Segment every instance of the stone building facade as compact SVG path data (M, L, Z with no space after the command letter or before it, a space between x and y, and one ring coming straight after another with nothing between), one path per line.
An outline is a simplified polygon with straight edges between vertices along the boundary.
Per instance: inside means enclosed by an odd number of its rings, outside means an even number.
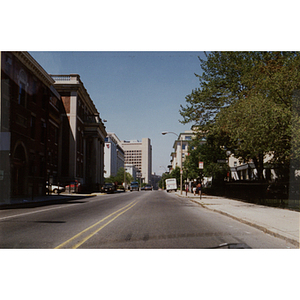
M85 191L99 190L100 186L104 183L104 144L107 133L105 127L95 106L78 74L71 74L69 75L51 75L54 80L54 86L61 96L62 102L64 107L64 111L61 117L62 123L62 134L63 138L61 142L62 147L61 162L61 181L66 184L72 182L77 181Z

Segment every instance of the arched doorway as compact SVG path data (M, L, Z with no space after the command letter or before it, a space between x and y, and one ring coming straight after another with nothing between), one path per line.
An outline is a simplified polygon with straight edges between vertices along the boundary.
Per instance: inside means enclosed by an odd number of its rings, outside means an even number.
M26 151L24 145L20 142L16 147L13 154L12 163L12 195L15 196L23 196L27 194L26 186L27 178L27 160Z

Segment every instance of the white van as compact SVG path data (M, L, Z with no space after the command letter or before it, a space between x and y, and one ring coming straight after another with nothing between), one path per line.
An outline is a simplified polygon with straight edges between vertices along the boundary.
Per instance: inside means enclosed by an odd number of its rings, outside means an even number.
M176 178L170 178L165 180L165 184L167 192L169 192L173 190L173 191L177 191L177 183Z

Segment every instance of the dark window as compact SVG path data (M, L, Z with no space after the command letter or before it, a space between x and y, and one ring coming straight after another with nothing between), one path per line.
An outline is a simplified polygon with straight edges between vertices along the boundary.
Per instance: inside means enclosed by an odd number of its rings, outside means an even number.
M44 88L42 100L42 108L45 109L46 107L46 105L48 97L47 98L48 94L47 96L47 90Z
M30 126L31 128L31 138L34 139L35 139L36 125L36 118L33 116L31 116Z
M54 127L55 141L56 144L58 144L59 136L59 132L57 127Z
M46 131L46 123L43 121L41 121L41 143L45 143Z
M34 154L30 154L29 165L29 174L30 176L34 176L35 174L35 156Z
M19 89L19 93L18 102L19 104L25 107L26 103L26 99L25 84L21 83L20 84Z
M39 175L40 177L44 177L45 173L45 160L44 156L40 155L40 167L39 172L40 170Z
M33 81L32 92L32 102L36 103L37 97L37 83L34 79Z

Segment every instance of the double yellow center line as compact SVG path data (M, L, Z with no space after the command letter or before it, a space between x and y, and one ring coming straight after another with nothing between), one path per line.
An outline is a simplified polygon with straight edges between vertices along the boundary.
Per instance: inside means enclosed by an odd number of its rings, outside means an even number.
M60 249L64 248L71 249L75 249L79 247L94 235L105 227L121 215L130 209L137 204L138 200L134 201L133 201L127 205L120 209L107 216L101 220L82 231L68 240L56 247L54 248L56 249ZM93 231L91 230L93 229L103 222L111 217L111 219L110 220Z

